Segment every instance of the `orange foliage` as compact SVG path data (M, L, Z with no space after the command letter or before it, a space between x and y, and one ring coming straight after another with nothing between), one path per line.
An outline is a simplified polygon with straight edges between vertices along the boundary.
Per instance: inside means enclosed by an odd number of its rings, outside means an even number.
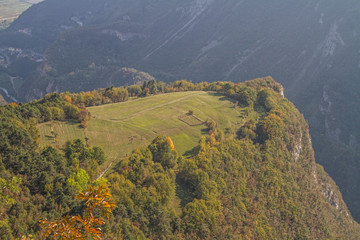
M72 103L72 98L68 95L64 95L64 100L70 103Z
M102 216L108 218L115 206L115 204L110 200L112 196L109 192L109 188L105 185L97 187L91 187L85 190L85 193L79 193L75 198L81 201L85 201L84 205L86 206L83 216L79 215L70 217L71 216L66 216L53 222L51 222L46 219L39 221L45 238L56 239L74 239L85 240L90 236L94 239L101 239L102 230L99 226L106 224L103 219L95 216L95 213L100 212Z
M13 108L18 106L18 104L14 102L10 102L12 103L8 103L8 106L13 107Z

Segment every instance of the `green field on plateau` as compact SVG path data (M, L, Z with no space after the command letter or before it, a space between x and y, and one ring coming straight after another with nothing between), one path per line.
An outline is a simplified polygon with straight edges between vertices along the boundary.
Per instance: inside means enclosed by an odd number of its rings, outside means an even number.
M200 92L183 92L162 94L143 98L138 98L130 100L126 102L105 105L87 108L91 113L91 119L86 130L80 127L80 124L72 121L45 123L39 125L42 146L51 145L62 147L67 140L72 140L78 138L83 139L88 138L88 143L92 146L99 146L103 148L107 156L108 161L119 160L127 156L135 148L148 145L156 136L161 135L170 136L180 154L183 154L190 150L197 145L202 135L207 134L207 126L200 123L210 119L218 123L220 128L225 131L236 131L244 121L244 109L234 106L236 102L219 94L199 91ZM185 116L191 109L194 116ZM57 133L57 142L55 145L54 133Z

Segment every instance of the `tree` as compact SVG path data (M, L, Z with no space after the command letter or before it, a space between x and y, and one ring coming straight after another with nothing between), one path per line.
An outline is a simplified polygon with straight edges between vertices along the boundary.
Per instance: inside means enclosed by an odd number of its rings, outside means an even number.
M256 100L256 91L253 89L249 87L240 87L237 91L237 100L239 101L240 105L247 107L253 107L254 103Z
M158 136L153 140L152 144L149 145L149 148L152 153L153 157L153 161L156 162L160 163L163 167L169 168L173 168L176 164L177 157L177 153L175 149L174 145L172 141L169 137L162 136Z
M90 178L86 171L82 169L80 169L75 173L73 173L69 178L68 177L67 184L73 187L78 191L80 191L82 190L87 186L90 179Z
M85 209L83 215L71 216L68 215L53 222L46 219L39 221L45 238L64 240L67 239L75 239L84 240L91 236L94 239L101 239L102 231L99 226L106 224L102 218L109 218L110 215L115 207L115 204L111 200L112 197L106 184L98 187L91 187L86 189L84 193L80 192L75 198L81 201L84 201ZM98 217L99 213L102 217Z
M66 105L65 103L64 109L64 113L65 111L66 118L71 119L78 119L79 117L80 112L79 108L74 105L73 105L69 103L67 103Z

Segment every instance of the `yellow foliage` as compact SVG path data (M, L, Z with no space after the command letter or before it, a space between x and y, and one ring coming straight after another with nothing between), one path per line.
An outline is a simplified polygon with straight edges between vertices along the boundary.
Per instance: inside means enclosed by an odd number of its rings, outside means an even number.
M212 147L213 146L217 144L216 137L214 133L210 133L209 136L209 143Z
M68 95L64 95L64 100L70 103L72 103L72 98Z
M18 104L14 102L12 102L7 105L14 108L18 106Z
M173 142L169 136L166 141L172 151L176 150L175 149L175 147L173 143Z
M75 198L81 201L85 201L85 212L83 216L79 215L71 217L67 216L52 222L46 219L39 221L45 238L54 239L74 239L85 240L90 236L94 239L101 239L102 230L99 226L106 224L103 219L95 216L96 209L100 211L103 217L109 218L110 215L115 207L115 204L110 199L112 198L107 185L103 185L98 187L91 187L83 193L80 192Z

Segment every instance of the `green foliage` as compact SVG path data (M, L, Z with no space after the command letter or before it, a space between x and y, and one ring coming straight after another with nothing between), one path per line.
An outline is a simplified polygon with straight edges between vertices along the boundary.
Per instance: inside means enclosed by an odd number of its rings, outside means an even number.
M252 107L256 101L256 98L257 94L255 90L249 87L245 86L246 87L235 88L236 92L236 99L238 99L240 104L247 107ZM230 95L234 95L235 94L230 94ZM235 91L233 92L235 93Z
M240 139L245 138L247 138L253 140L253 141L256 140L257 136L256 131L256 127L257 127L254 121L251 120L247 122L238 130L237 134Z
M100 165L104 163L106 159L105 153L103 149L99 147L95 147L91 148L93 149L93 157L97 162Z
M89 183L90 178L86 171L82 169L79 169L79 170L71 175L70 176L67 180L67 184L72 187L76 189L77 191L81 191L87 187Z
M67 103L68 104L65 104L64 108L64 112L67 118L72 119L78 119L79 117L80 112L79 108L71 104Z
M257 96L257 104L261 107L262 107L268 112L272 110L275 106L275 103L272 96L273 96L274 93L270 90L268 89L264 89L260 91Z
M176 164L177 157L177 153L175 149L171 139L164 136L162 136L154 139L151 145L149 145L149 148L151 152L153 157L153 161L156 162L160 163L164 168L173 168Z
M111 102L123 102L128 100L128 93L127 89L122 88L118 88L110 87L112 88L107 88L104 93L104 97L110 98Z
M83 141L78 139L72 141L68 141L65 146L65 155L69 161L68 164L74 171L78 171L80 167L81 168L86 170L92 180L95 180L99 173L99 165L105 162L106 157L104 151L99 147L87 147Z
M2 178L0 178L0 216L2 217L4 209L11 205L15 203L15 201L14 199L10 197L10 195L18 193L20 190L20 186L22 182L22 179L20 178L14 177L10 180L6 180Z
M207 201L195 199L194 201L186 205L184 209L184 214L183 218L185 231L190 236L195 236L200 239L208 239L213 236L211 232L214 226L218 223L217 219L221 214L221 203L218 201Z

